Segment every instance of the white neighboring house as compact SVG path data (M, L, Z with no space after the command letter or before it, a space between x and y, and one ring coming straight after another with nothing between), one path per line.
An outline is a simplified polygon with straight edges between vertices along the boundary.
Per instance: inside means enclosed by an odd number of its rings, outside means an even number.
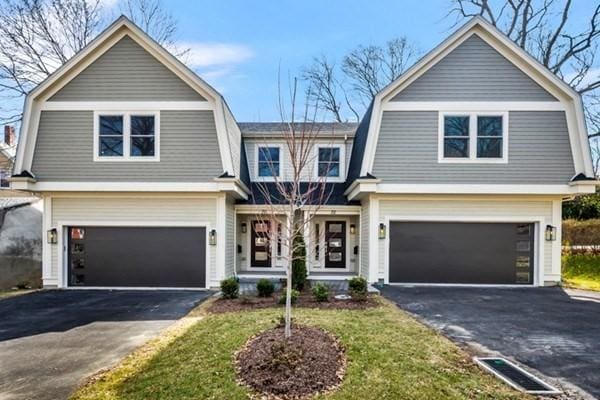
M10 189L10 177L12 173L12 168L16 152L16 139L14 129L14 127L6 125L4 128L4 133L3 140L0 144L0 189Z
M483 19L473 18L377 95L360 124L322 124L323 142L315 145L315 174L325 171L333 193L305 233L309 278L345 279L359 275L371 282L394 284L552 285L561 281L560 250L561 203L581 193L593 193L595 185L580 96ZM266 241L264 231L279 232L277 224L256 217L267 207L255 185L272 181L271 173L286 177L288 160L279 123L237 123L221 95L123 16L27 96L12 186L44 197L43 281L47 287L84 288L102 287L215 288L224 277L278 277L284 273L280 241Z

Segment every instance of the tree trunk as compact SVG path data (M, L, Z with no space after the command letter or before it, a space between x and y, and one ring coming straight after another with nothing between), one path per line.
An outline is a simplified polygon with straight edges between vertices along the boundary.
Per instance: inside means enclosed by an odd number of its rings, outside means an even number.
M292 268L294 252L294 239L293 235L294 213L293 207L291 207L290 212L287 217L287 234L289 237L287 238L288 244L288 263L287 268L286 291L285 316L285 338L291 338L291 304L292 282Z

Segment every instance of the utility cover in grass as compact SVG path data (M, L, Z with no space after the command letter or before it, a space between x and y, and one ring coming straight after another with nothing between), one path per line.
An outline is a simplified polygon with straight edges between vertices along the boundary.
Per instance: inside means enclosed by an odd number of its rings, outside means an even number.
M318 328L293 325L291 339L284 339L284 327L278 327L265 331L251 339L247 343L236 355L236 369L241 383L250 387L255 391L274 399L298 399L333 390L341 384L345 370L346 361L343 348L337 339L330 334Z

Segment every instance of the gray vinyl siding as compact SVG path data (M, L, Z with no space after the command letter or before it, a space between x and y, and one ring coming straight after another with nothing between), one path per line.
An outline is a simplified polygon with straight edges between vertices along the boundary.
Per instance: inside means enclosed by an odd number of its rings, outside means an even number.
M391 101L558 101L554 97L489 45L477 36L473 35L446 56L420 77L395 96Z
M49 101L202 101L206 100L165 66L129 37L125 36L78 75L57 93L51 97Z
M167 181L190 182L208 182L223 173L213 112L209 111L160 111L160 161L156 162L93 162L93 111L43 111L41 115L32 167L32 171L39 181L121 181L138 182Z
M527 112L510 112L508 128L508 164L496 164L466 163L460 164L438 163L438 112L394 112L384 112L374 161L373 174L387 183L473 183L484 184L488 183L507 184L566 184L575 173L565 115L563 111Z

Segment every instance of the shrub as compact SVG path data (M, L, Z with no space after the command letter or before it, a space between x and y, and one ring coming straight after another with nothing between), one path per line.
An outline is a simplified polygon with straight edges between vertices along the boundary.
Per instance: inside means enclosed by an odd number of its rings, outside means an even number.
M302 235L296 235L293 241L294 250L293 254L292 269L292 284L295 290L303 291L306 281L307 274L306 261L306 253L305 244Z
M239 291L239 284L236 278L232 277L221 281L220 288L222 293L222 297L228 299L233 299L238 297Z
M352 292L362 293L366 294L368 289L367 282L365 278L361 277L354 277L350 279L348 283L349 291Z
M270 297L273 293L275 289L274 284L270 280L266 279L263 278L258 281L256 285L257 292L259 297Z
M591 219L596 219L600 218L600 193L596 192L596 193L586 195L578 196L574 200L563 203L563 218L568 219L584 220Z
M291 303L294 304L297 302L299 295L300 294L298 290L294 289L292 289L291 292ZM286 291L285 290L279 299L279 304L285 305L284 304L286 303L287 295Z
M367 298L368 287L366 279L362 277L355 277L350 279L348 284L349 288L350 295L354 301L365 301Z
M562 224L562 244L566 246L594 246L598 249L600 249L600 219L592 219L588 220L583 220L579 221L575 220L565 220Z
M312 293L314 297L317 302L324 302L328 301L329 293L329 288L326 284L322 283L316 283L312 288Z

